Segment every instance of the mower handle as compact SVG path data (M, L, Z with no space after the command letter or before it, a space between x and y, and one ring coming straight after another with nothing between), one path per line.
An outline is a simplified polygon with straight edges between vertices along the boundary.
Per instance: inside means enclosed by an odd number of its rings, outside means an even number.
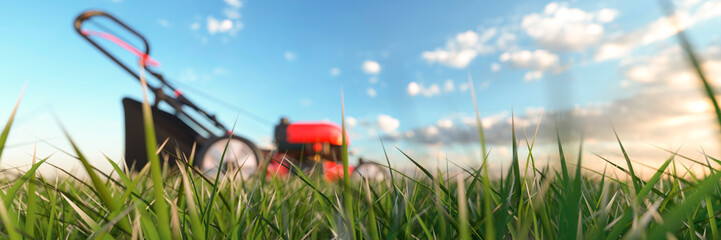
M75 19L74 23L74 27L77 33L104 54L120 66L126 71L134 77L140 81L139 75L124 63L119 60L112 54L104 48L102 47L95 41L85 32L83 31L82 27L84 23L94 17L104 17L114 22L142 40L144 47L144 51L139 53L144 55L139 57L143 58L147 58L150 53L150 49L148 41L140 34L133 29L129 27L118 19L107 13L99 10L90 10L82 13ZM156 89L150 86L151 90L155 90ZM151 74L156 75L154 72L150 71ZM144 65L140 67L145 67Z
M166 102L178 112L187 116L193 122L209 133L213 133L196 120L185 113L182 109L183 106L187 106L203 115L217 127L227 131L227 128L218 121L215 115L208 113L197 106L184 96L164 79L162 74L156 72L151 69L147 68L147 64L158 66L157 62L149 57L150 50L148 41L139 33L108 13L98 10L90 10L82 13L74 20L74 27L77 33L82 37L139 81L141 80L138 74L91 38L90 35L97 35L112 41L135 54L141 58L141 67L161 82L160 87L147 86L151 92L155 95L155 106L161 101ZM82 29L83 23L94 17L106 17L142 40L145 51L138 50L129 44L108 33L85 31ZM163 87L167 87L171 91L176 93L175 97L168 96L163 91Z

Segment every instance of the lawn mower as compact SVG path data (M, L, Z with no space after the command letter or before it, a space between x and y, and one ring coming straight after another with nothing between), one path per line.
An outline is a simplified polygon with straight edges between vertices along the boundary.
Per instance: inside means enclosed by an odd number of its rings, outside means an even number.
M211 175L220 171L224 173L234 169L244 178L265 170L271 176L282 176L297 173L297 169L306 172L319 172L332 181L343 176L343 166L341 162L341 151L343 131L338 125L330 122L298 122L292 123L285 117L275 126L274 137L275 149L260 149L251 141L243 137L235 135L212 114L195 104L161 74L152 69L159 66L159 62L150 57L150 47L147 40L140 34L113 16L103 11L92 10L81 13L74 21L74 28L78 34L137 80L142 81L141 70L156 80L154 84L148 83L147 89L155 96L151 109L158 143L165 143L161 155L190 156L195 146L199 149L193 159L188 160L203 173ZM125 127L125 164L128 171L141 170L148 162L146 150L142 110L140 101L126 97L122 99ZM382 180L386 173L380 165L360 159L358 165L348 167L352 174ZM135 70L98 42L112 43L140 58L139 69ZM144 50L140 50L114 32L94 21L94 19L108 21L139 39ZM87 23L93 23L101 31L83 28ZM174 161L169 161L169 165L174 165Z

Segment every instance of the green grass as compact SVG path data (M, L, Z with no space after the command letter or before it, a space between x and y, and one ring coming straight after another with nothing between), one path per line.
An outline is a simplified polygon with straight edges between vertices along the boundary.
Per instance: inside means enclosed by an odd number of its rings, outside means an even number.
M93 167L68 135L77 160L82 163L90 181L86 182L72 177L48 179L34 172L51 156L32 156L32 168L10 181L4 180L2 190L0 238L19 239L41 238L46 239L141 239L326 239L336 237L346 239L429 239L489 239L588 238L601 239L638 238L656 239L670 234L682 238L718 238L717 219L721 213L721 175L716 158L709 157L704 161L694 161L670 151L669 156L649 180L640 179L629 169L633 169L632 157L627 154L619 136L619 152L625 156L628 170L618 165L608 165L628 175L617 177L597 172L601 177L582 173L582 158L570 162L558 138L558 162L561 171L546 167L538 169L534 163L533 148L536 136L525 136L528 156L519 156L515 129L513 133L512 164L500 179L489 178L487 164L452 172L424 168L419 160L397 149L418 171L414 176L391 167L387 168L393 180L385 182L343 180L338 182L329 182L315 175L286 178L266 179L260 174L243 181L234 178L233 174L205 176L188 164L188 156L172 157L179 169L163 169L155 160L137 173L127 174L111 159L107 159L115 170L111 177ZM700 164L709 169L707 176L698 176L686 171L681 175L674 169L677 165ZM158 148L147 151L157 158ZM6 128L2 135L7 135L11 128Z
M428 170L410 155L406 155L408 162L417 164L418 174L413 175L389 167L395 180L386 182L360 181L329 182L318 176L266 179L256 176L244 181L232 180L232 173L216 179L201 175L187 164L186 158L173 159L181 167L177 169L161 169L163 207L168 217L166 226L171 238L194 239L326 239L336 237L347 239L386 239L390 237L405 239L506 239L571 238L617 239L621 237L654 239L671 234L681 238L704 236L714 238L718 236L718 218L721 213L721 195L719 191L721 174L715 161L707 160L708 175L679 174L670 166L692 164L671 152L654 175L647 180L637 179L637 189L630 174L617 178L604 174L601 178L581 173L582 159L565 158L568 175L550 168L536 168L532 162L519 162L517 171L510 167L501 180L485 177L486 167L461 169L464 171L449 174L439 169ZM149 166L134 174L115 172L111 181L104 174L91 167L86 168L92 181L85 182L72 178L47 179L34 173L48 158L39 155L31 169L12 181L4 182L2 189L4 205L0 205L0 238L24 239L82 239L87 238L120 239L142 238L163 239L155 189L156 183ZM529 156L513 156L512 162L519 158L532 159L532 141L528 141ZM76 147L77 160L89 165L80 149ZM619 166L609 166L622 171L628 171ZM563 147L558 147L559 155L563 155ZM515 146L512 151L519 151L520 146Z

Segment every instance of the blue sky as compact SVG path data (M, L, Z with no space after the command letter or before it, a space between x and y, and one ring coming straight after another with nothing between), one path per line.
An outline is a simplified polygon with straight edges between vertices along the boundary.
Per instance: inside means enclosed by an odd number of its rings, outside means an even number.
M708 142L714 128L701 124L708 122L708 110L687 76L682 62L671 27L656 1L375 1L196 1L154 2L124 0L120 1L0 2L0 51L4 53L0 60L0 117L8 115L22 87L27 86L3 164L22 165L32 151L33 141L43 140L38 147L42 157L57 151L53 146L68 149L58 123L62 123L88 154L100 159L101 152L119 160L123 150L123 121L120 100L123 96L140 97L139 84L73 32L71 21L83 10L102 8L142 33L151 42L152 56L163 64L158 70L186 91L187 95L231 126L238 113L193 93L195 88L274 122L284 115L295 121L326 120L340 122L340 97L342 88L355 151L360 155L382 160L379 133L389 146L398 146L431 165L445 156L467 165L477 161L477 139L467 134L475 132L471 122L474 115L467 77L473 78L481 113L500 162L504 161L510 141L510 110L520 119L520 130L532 131L541 112L550 117L566 112L583 124L598 122L587 137L600 153L610 147L607 141L612 123L626 134L642 148L654 143L676 147L675 143ZM678 18L708 62L711 76L716 74L718 35L714 29L721 15L720 1L676 1ZM240 114L237 132L263 146L269 145L273 127ZM672 101L678 108L654 106L669 98L658 93L671 91L681 99L691 99L689 104ZM53 158L60 163L72 165L73 160L59 152ZM667 118L675 124L645 128ZM659 136L658 128L672 128L677 130ZM680 131L690 126L705 126L693 131ZM656 155L639 150L639 155L652 157ZM404 163L403 159L395 155L395 162ZM554 120L544 119L550 126Z

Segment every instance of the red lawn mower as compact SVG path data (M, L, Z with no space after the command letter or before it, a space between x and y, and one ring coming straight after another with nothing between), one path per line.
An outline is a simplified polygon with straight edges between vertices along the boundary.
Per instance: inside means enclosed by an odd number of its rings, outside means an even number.
M140 69L157 80L156 84L148 84L148 89L155 97L152 107L152 113L158 143L166 142L163 154L178 154L189 156L195 144L199 147L192 164L205 174L214 174L218 171L225 172L235 168L244 178L258 173L268 160L266 172L271 176L282 176L291 174L298 168L305 172L321 172L331 181L343 176L343 167L341 163L342 130L337 124L326 122L302 122L292 123L285 117L275 126L274 140L277 149L259 149L251 140L235 135L212 114L202 109L187 98L183 93L168 82L163 75L154 71L151 67L158 67L159 63L150 57L150 49L147 40L140 34L111 15L102 11L92 10L81 13L74 21L74 27L77 33L132 76L141 82ZM131 171L143 168L148 162L146 154L141 102L130 98L122 98L125 116L125 157L126 167ZM349 166L349 171L354 175L358 175L378 180L383 180L386 172L378 163L364 161L361 157L357 166ZM135 71L100 44L96 40L113 43L140 58L139 70ZM92 21L95 19L108 20L139 39L144 47L144 52L138 49L107 28ZM94 23L100 30L91 30L83 28L86 23ZM223 157L226 146L228 150ZM167 106L159 105L164 102Z

